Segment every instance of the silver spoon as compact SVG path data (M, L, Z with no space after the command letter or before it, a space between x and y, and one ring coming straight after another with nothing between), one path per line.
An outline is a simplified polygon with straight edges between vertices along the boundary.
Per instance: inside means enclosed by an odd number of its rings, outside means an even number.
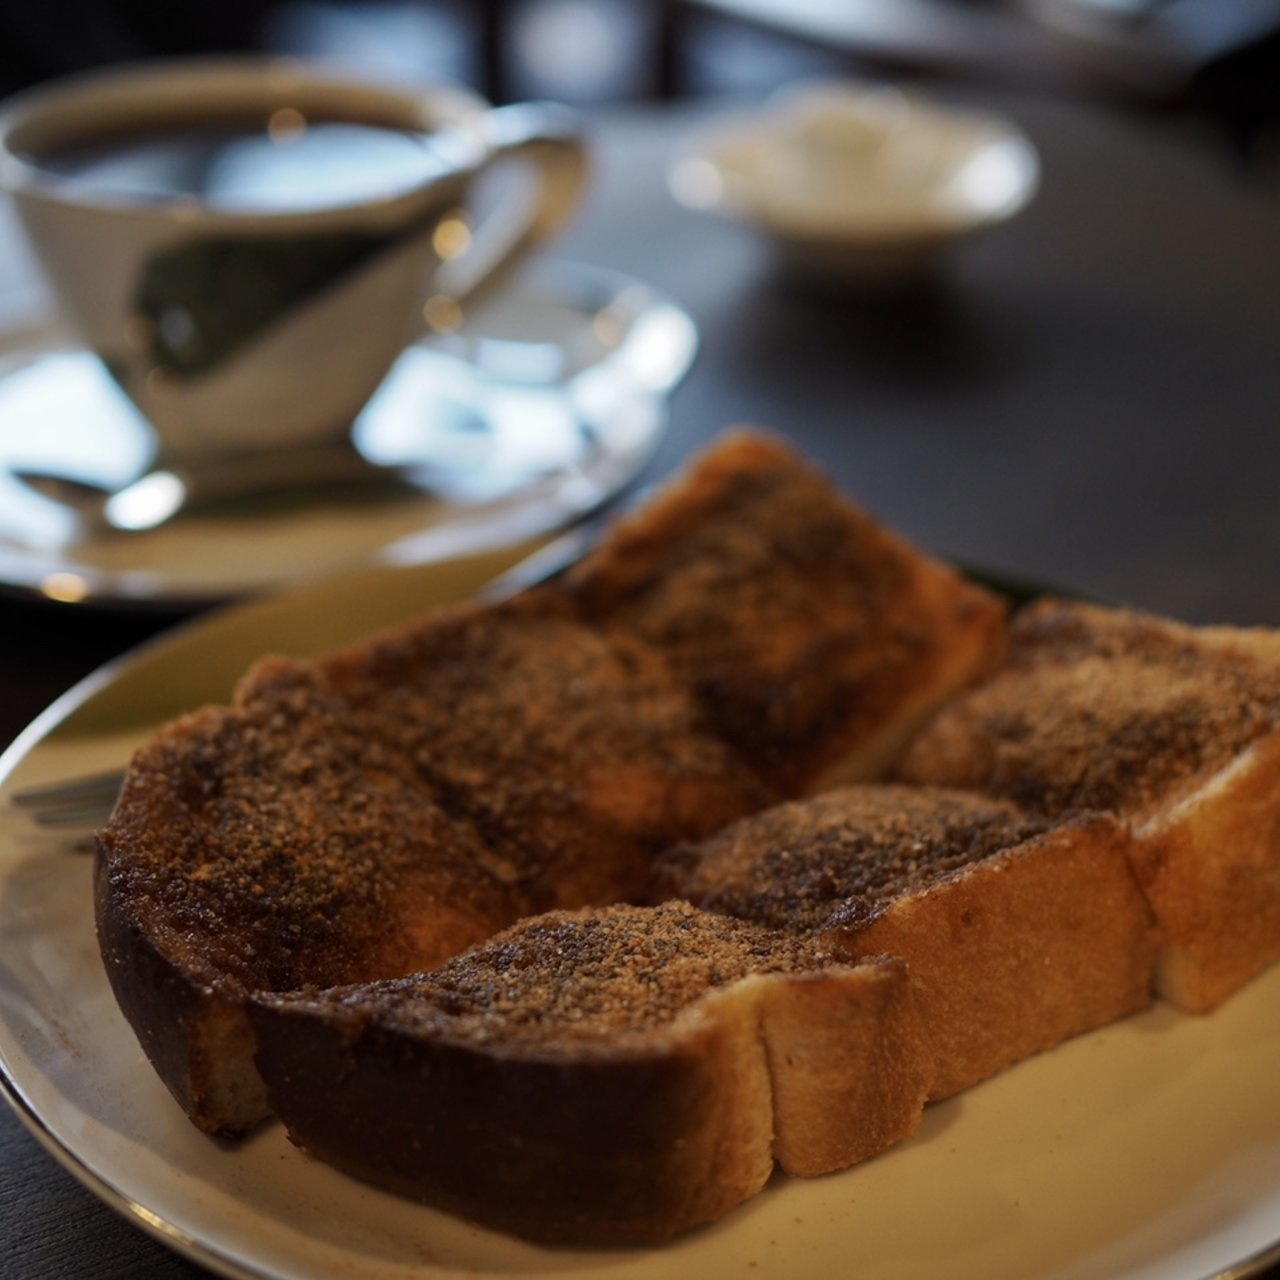
M74 511L87 526L127 532L155 530L180 514L221 503L263 498L336 486L355 489L399 488L421 490L425 477L421 468L375 465L350 446L339 445L213 462L196 469L159 462L141 476L118 490L84 479L39 470L15 468L10 474L30 489Z

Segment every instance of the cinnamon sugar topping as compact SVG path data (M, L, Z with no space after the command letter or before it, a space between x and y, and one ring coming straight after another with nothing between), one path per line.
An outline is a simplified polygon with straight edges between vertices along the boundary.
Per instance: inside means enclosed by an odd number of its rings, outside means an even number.
M1180 787L1228 763L1255 738L1280 724L1280 642L1268 654L1254 633L1191 628L1126 611L1048 601L1027 611L1015 623L1013 655L1007 670L942 715L903 763L905 779L981 788L1046 813L1098 808L1136 815L1169 800Z
M683 845L666 855L654 869L657 894L686 897L705 908L777 928L817 931L831 923L834 914L864 916L904 893L927 886L970 864L1015 846L1045 831L1046 823L999 801L927 787L864 786L840 789L802 802L787 803L741 821L700 846Z
M321 691L309 666L297 663L288 686L239 713L212 709L174 724L137 757L116 817L101 839L112 858L112 879L138 906L154 913L153 923L190 962L248 986L280 990L312 981L351 981L375 973L403 972L444 958L433 939L416 936L413 915L429 909L438 915L437 937L454 951L518 917L529 905L502 878L465 822L447 817L420 778L385 743L359 735L338 703Z
M650 1033L708 994L754 973L790 972L823 966L830 958L814 943L787 937L676 902L653 908L618 906L548 914L525 921L428 974L364 987L348 996L360 1010L374 1010L379 1021L412 1029L428 1028L455 1039L529 1046L553 1055L561 1046L576 1053L593 1040L617 1047L620 1036ZM339 990L323 997L340 1003L348 997Z
M765 437L742 433L701 463L680 485L616 530L603 547L568 576L568 589L591 621L637 634L661 651L696 695L712 729L787 792L801 790L827 763L888 718L903 699L928 683L930 664L971 620L990 615L993 648L1002 609L994 599L898 539L865 513L842 500L819 473L801 464L790 451Z
M651 856L677 839L708 832L773 798L723 744L699 730L696 709L658 654L630 636L606 637L556 613L554 600L534 595L506 608L460 610L325 662L325 676L346 698L361 732L385 742L429 781L447 808L473 821L488 845L509 859L541 905L573 906L627 897L640 887Z

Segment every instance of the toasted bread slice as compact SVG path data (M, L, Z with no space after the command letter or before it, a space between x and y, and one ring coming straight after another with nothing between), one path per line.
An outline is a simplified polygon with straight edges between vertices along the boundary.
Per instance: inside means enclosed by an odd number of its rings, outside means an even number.
M1001 601L907 544L846 500L781 442L758 432L729 432L660 495L611 531L598 550L567 576L565 587L590 621L639 636L665 653L677 674L697 694L709 724L785 796L879 775L937 706L991 669L1001 653L1005 610Z
M274 659L261 662L241 686L234 709L208 709L165 728L133 761L120 805L99 840L98 915L102 949L118 1000L171 1091L203 1129L240 1132L266 1115L240 1008L245 993L355 982L424 970L544 906L619 899L639 890L653 854L678 839L704 834L762 803L768 792L722 743L697 731L691 700L673 684L662 660L621 636L610 642L575 622L515 607L463 610L384 635L317 663Z
M1081 808L1109 809L1133 827L1132 862L1164 935L1157 981L1162 994L1187 1012L1210 1010L1280 955L1280 634L1259 630L1190 627L1130 611L1045 600L1016 619L1009 663L997 676L944 712L914 746L900 769L907 781L977 788L1053 815Z
M159 1074L196 1123L210 1132L242 1132L268 1115L241 1009L245 992L364 980L431 966L525 914L530 905L466 822L447 817L411 768L359 734L335 702L300 678L287 694L238 712L210 709L172 723L135 756L113 819L99 837L95 895L99 941L113 991Z
M327 656L315 666L326 686L342 699L353 723L411 764L427 780L447 811L471 822L539 908L568 908L628 899L642 889L653 856L690 832L706 834L770 801L773 795L727 746L701 728L697 707L660 655L631 635L599 633L567 615L558 600L529 595L499 607L461 607Z
M545 1242L616 1244L659 1241L718 1217L762 1188L777 1158L793 1172L822 1173L878 1152L915 1129L931 1069L900 962L840 965L812 941L784 937L680 904L656 908L614 907L533 917L431 973L362 987L259 999L250 1014L272 1100L296 1142L349 1172L497 1228Z
M655 865L654 894L683 896L708 909L821 938L829 949L852 958L888 954L905 960L937 1065L929 1096L946 1097L1037 1051L1141 1008L1150 1001L1154 933L1149 912L1126 861L1127 833L1115 819L1101 815L1057 825L979 795L929 788L863 785L792 802L743 820L701 845L677 847Z

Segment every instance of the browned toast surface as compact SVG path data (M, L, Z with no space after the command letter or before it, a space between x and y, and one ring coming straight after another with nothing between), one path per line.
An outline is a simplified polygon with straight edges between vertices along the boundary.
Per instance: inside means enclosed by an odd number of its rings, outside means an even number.
M630 1052L634 1044L643 1044L710 993L755 975L800 973L832 964L832 956L815 938L775 932L747 922L699 910L681 901L654 907L619 905L530 916L433 970L361 986L333 998L349 1000L352 1007L376 1007L380 1022L412 1032L429 1032L450 1040L491 1047L511 1056L575 1057L588 1046L605 1055Z
M819 932L856 909L868 918L903 894L927 886L972 863L1015 846L1047 830L1048 821L977 794L944 789L881 784L844 787L813 797L778 805L733 824L702 845L678 845L657 861L651 879L651 893L659 897L687 897L707 909L785 929Z
M238 712L211 709L174 723L137 755L111 825L102 833L111 894L131 904L173 956L200 981L248 990L292 988L319 981L351 981L432 964L528 911L528 900L519 895L466 822L445 815L427 784L383 743L362 735L301 668L289 694ZM417 939L414 915L426 903L433 914L431 932Z
M565 615L545 598L523 598L509 605L458 609L391 632L323 659L313 667L325 689L342 702L353 731L378 742L415 772L450 814L472 823L486 846L540 907L585 905L627 898L641 888L651 857L686 832L707 833L766 802L772 795L726 745L702 730L692 697L653 650L629 635L604 635ZM252 682L241 699L254 698Z
M599 550L569 574L565 585L590 621L638 635L661 651L700 701L711 727L786 795L815 788L829 781L868 778L878 775L935 706L991 668L1000 654L1005 609L1001 601L914 548L834 491L827 480L780 442L761 433L742 431L728 435L653 501L614 529Z
M1255 738L1274 729L1280 719L1280 638L1220 628L1197 629L1130 611L1044 600L1021 612L1012 626L1009 661L998 675L949 710L914 745L900 772L903 779L985 789L1050 814L1076 809L1105 809L1139 817L1165 806L1185 788L1228 763Z

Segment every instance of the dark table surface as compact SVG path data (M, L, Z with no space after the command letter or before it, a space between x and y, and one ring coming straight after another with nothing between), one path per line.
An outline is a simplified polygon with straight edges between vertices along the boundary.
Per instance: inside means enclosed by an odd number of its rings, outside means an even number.
M1280 625L1280 199L1249 186L1204 139L1073 106L1005 97L995 103L1022 123L1041 150L1045 173L1039 199L1020 220L965 248L934 283L894 297L807 292L778 275L767 247L750 233L679 209L664 191L663 172L670 153L706 107L607 113L598 124L598 182L562 256L629 272L669 291L691 311L703 335L699 361L673 403L672 428L649 473L661 476L727 422L749 421L785 431L863 502L918 542L950 557L1196 621ZM17 1279L204 1275L114 1214L77 1185L0 1106L0 1274ZM73 681L171 621L162 615L114 615L0 598L0 746ZM16 280L25 270L11 252L0 263Z

